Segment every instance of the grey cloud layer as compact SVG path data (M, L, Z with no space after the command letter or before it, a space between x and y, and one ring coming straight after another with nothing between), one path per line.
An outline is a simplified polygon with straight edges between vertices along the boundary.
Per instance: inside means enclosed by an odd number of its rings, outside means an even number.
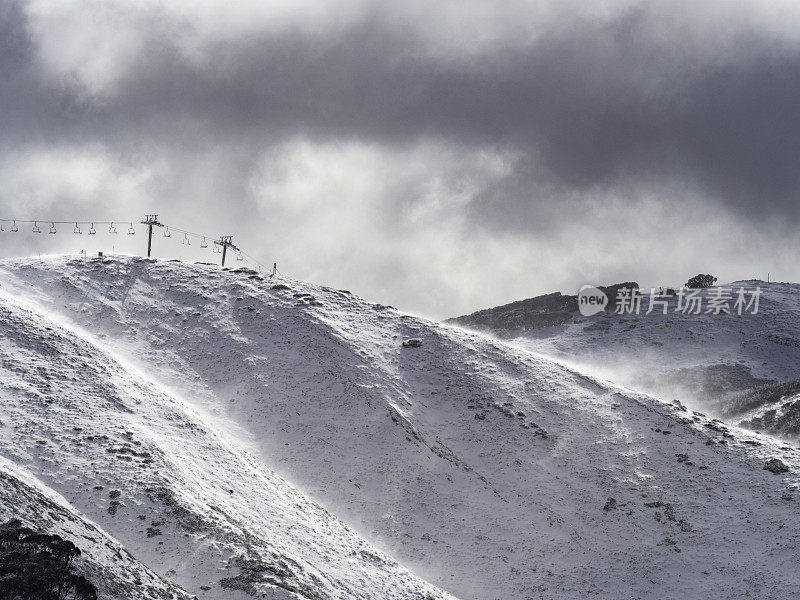
M743 219L757 221L766 216L794 225L800 216L796 195L800 178L800 121L796 107L800 92L800 51L791 42L776 42L772 32L755 26L723 42L711 20L704 35L683 38L679 27L667 30L671 38L653 37L654 24L670 4L634 5L601 22L584 19L553 24L528 43L509 40L464 55L428 52L430 41L422 37L425 14L400 28L379 4L368 6L345 27L314 33L296 27L253 29L235 40L209 41L197 58L188 57L179 43L194 27L156 8L136 15L136 34L146 41L132 59L123 63L108 90L90 94L79 75L49 73L42 65L37 37L24 3L5 0L0 7L0 125L4 150L38 143L63 144L101 142L133 164L159 152L169 155L174 168L186 172L195 154L224 147L227 161L215 172L214 193L252 203L247 186L260 155L298 136L315 141L355 140L387 147L407 147L422 139L440 139L459 147L491 147L514 154L513 172L488 184L463 208L473 228L518 234L556 227L580 205L585 212L588 192L599 190L635 205L641 188L659 189L664 202L689 194ZM180 197L180 179L166 175L158 181L174 197ZM403 204L403 193L384 200Z

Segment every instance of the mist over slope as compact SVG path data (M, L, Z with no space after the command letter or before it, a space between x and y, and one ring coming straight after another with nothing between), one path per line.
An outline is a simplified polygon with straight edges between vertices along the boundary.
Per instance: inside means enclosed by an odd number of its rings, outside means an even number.
M268 590L276 598L444 598L446 591L459 598L705 598L709 596L790 598L800 594L798 512L800 453L793 447L722 424L687 409L598 380L520 348L361 300L348 292L210 266L131 259L89 261L55 258L0 262L0 303L5 321L2 341L0 456L28 470L119 541L147 566L202 598L245 598ZM764 470L770 459L781 459L789 472ZM421 341L419 348L402 345L411 337Z
M737 315L731 302L731 314L685 314L677 311L677 298L668 299L667 315L659 305L648 315L648 295L645 291L639 314L615 314L611 309L589 317L579 314L575 297L551 294L449 320L455 324L490 332L520 346L566 362L603 378L668 399L677 399L689 406L740 422L747 422L772 407L772 401L746 404L733 399L737 393L800 378L800 285L747 280L723 285L729 289L761 290L758 313ZM800 428L785 423L783 429L762 420L758 429L785 435L793 439L800 434ZM558 310L558 323L549 323L554 297L569 300L567 310ZM714 287L699 291L705 307Z

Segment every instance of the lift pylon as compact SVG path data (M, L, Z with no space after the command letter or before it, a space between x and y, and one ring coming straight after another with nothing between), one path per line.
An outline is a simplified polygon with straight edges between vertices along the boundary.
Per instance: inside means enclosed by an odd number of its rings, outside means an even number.
M162 227L165 226L159 222L157 214L149 214L144 217L146 218L140 222L148 226L148 242L147 255L149 259L151 255L152 241L153 226Z
M221 263L224 268L225 264L227 249L230 248L238 252L240 252L239 248L232 243L232 236L221 236L219 240L214 241L215 244L222 247L222 259Z

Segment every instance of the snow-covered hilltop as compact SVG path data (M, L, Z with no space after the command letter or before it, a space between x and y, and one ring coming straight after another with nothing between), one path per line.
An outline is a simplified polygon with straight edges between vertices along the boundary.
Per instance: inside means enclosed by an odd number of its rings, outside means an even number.
M616 314L611 309L589 317L580 315L575 297L552 294L517 302L453 319L453 323L490 332L524 348L558 359L589 373L669 400L677 399L693 408L742 423L754 429L773 433L794 441L800 436L800 407L794 408L800 387L792 393L793 386L773 386L800 379L800 285L749 280L719 286L732 291L727 314L707 313L709 299L721 288L709 288L698 292L704 302L700 314L678 311L678 297L668 298L666 315L658 304L650 314L648 291L644 291L640 313ZM740 288L749 302L754 290L760 290L758 310L742 310L740 315L734 306ZM756 390L740 399L736 395L748 390ZM777 413L769 419L771 409Z
M361 300L348 292L211 266L129 259L83 261L57 258L0 262L0 457L51 494L59 494L60 507L122 544L141 565L200 598L418 598L511 599L524 598L789 598L799 596L800 453L794 448L645 395L629 392L508 344ZM12 495L0 491L0 518L19 513ZM56 526L28 511L27 522L48 529Z
M41 485L60 493L73 509L100 526L147 566L199 597L218 598L443 598L448 596L419 579L373 547L246 450L245 446L214 426L215 418L203 416L203 406L165 387L152 377L143 363L137 365L122 355L95 337L104 332L101 320L89 322L87 328L71 326L61 315L24 300L9 279L3 278L0 305L2 323L0 385L2 400L0 450L3 458L25 469ZM99 290L81 276L69 281L72 268L61 265L49 273L56 277L44 287L53 292L69 290L99 291L108 300L110 289ZM120 274L120 301L125 299L127 283L136 288L137 277ZM91 553L94 542L78 538L75 545ZM153 267L153 274L167 275L168 269L134 262L134 267ZM138 594L106 596L110 598L149 597L146 587ZM17 506L2 506L1 513L17 517ZM49 524L28 518L26 525L45 528ZM88 304L82 301L79 310L88 311ZM200 334L197 345L205 344Z

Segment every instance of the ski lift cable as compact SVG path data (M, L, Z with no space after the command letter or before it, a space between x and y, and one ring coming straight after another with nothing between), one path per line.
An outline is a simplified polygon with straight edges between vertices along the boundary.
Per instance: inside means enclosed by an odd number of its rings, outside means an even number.
M0 218L0 223L8 223L12 225L11 230L20 224L32 224L34 228L38 227L38 223L50 221L53 228L59 225L72 225L76 234L82 225L86 225L91 235L96 233L96 225L105 225L109 226L108 234L118 233L115 225L128 222L132 228L133 224L129 219L118 219L105 221L101 220L68 220L34 219L14 219ZM213 240L219 237L190 231L170 225L165 224L165 233L175 231L193 237L200 239Z
M219 236L213 236L206 234L194 232L179 228L173 225L167 225L165 222L164 226L169 228L171 230L189 236L194 237L200 239L218 239Z
M250 261L263 268L265 269L269 268L267 266L263 264L255 258L247 253L243 251L242 250L242 254L250 260Z
M189 238L193 237L198 239L200 242L199 247L205 249L209 247L209 240L212 241L219 239L221 237L186 230L175 226L164 223L164 227L172 231L184 234L183 245L192 245ZM212 253L219 253L219 248L217 244L214 244L212 248ZM247 255L250 260L259 266L266 268L251 257Z
M82 233L80 226L83 225L87 226L89 235L96 235L96 225L108 226L108 234L118 234L117 224L128 222L127 234L132 235L136 233L132 221L126 219L104 220L84 220L72 221L49 220L51 224L50 233L56 233L57 225L72 225L74 233ZM184 234L184 245L191 245L188 237L194 237L201 241L198 247L205 248L209 247L209 240L213 241L220 237L186 230L175 226L164 224L166 229L165 233L172 231ZM14 219L0 218L0 228L4 222L10 224L8 231L19 232L19 224L33 224L32 231L41 234L40 222L47 222L49 219ZM254 264L262 268L267 269L266 265L251 255L239 249L240 257L245 257ZM214 244L211 250L216 252L220 249ZM1 231L7 231L4 227Z
M122 219L111 221L102 221L80 220L76 221L72 220L67 221L63 221L47 219L12 219L0 218L0 222L8 223L27 224L33 224L50 221L54 225L113 225L116 223L123 223L130 220Z

